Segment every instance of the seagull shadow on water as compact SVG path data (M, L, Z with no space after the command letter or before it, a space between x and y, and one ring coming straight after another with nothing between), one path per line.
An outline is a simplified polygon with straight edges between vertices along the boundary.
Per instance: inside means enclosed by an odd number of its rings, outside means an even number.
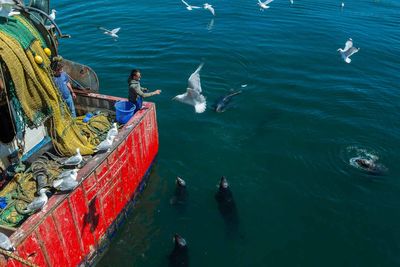
M234 238L238 236L243 238L243 235L239 233L239 218L235 201L226 178L222 176L219 184L217 192L215 193L215 197L218 207L220 213L224 220L226 227L228 237Z

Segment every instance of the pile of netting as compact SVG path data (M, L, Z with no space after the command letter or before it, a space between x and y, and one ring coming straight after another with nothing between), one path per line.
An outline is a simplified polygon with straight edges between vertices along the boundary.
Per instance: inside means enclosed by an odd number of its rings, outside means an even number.
M73 155L78 147L83 155L92 155L95 148L106 136L111 124L106 114L100 113L92 116L89 121L83 122L83 116L73 119L71 114L52 78L52 71L50 67L51 57L46 52L46 42L33 25L24 16L12 16L4 23L0 23L0 57L5 64L10 76L7 85L10 103L13 109L14 117L14 127L18 137L22 135L26 126L33 128L44 124L48 130L54 149L62 158ZM25 167L20 169L16 168L15 173L9 174L11 181L0 191L0 225L15 227L19 226L29 215L24 211L29 203L38 196L37 192L42 188L51 189L52 183L63 170L59 160L41 156L30 165L26 167L21 163L18 164Z
M24 211L28 204L37 196L36 192L41 188L50 188L53 182L63 170L60 164L56 161L52 160L45 156L41 156L34 161L30 167L15 174L11 182L7 184L7 186L0 191L0 224L11 227L18 227L30 214Z
M45 52L46 44L42 37L33 25L23 16L14 16L9 18L7 23L0 23L0 56L5 63L10 73L12 80L10 96L14 96L11 102L17 114L21 114L22 118L18 123L24 123L31 127L37 126L45 122L53 143L54 148L61 156L68 156L74 154L78 147L83 155L93 154L95 146L99 143L99 129L92 131L85 125L77 123L72 117L70 112L62 97L54 83L52 77L52 72L50 66L51 60ZM109 122L104 121L102 130L106 131L110 126ZM35 61L39 56L43 62L39 64ZM22 127L15 127L18 129L24 128Z

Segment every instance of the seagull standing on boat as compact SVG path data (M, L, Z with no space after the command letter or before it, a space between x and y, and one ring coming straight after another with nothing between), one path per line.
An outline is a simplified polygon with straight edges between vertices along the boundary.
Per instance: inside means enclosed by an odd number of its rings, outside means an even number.
M64 165L72 166L79 165L82 161L83 159L81 153L80 155L80 150L78 147L76 150L76 155L72 156L63 162L61 163Z
M43 188L39 190L39 197L35 197L31 203L27 205L26 209L23 211L26 213L30 213L35 212L43 208L46 203L47 203L48 199L47 195L46 194L47 189Z
M203 7L211 12L214 17L215 15L215 11L211 4L205 3Z
M107 135L107 139L109 137L115 138L118 134L118 132L117 123L113 123L113 124L112 128L108 131Z
M256 3L260 6L260 10L262 11L269 8L271 7L267 5L270 4L272 2L274 1L272 0L267 0L264 2L260 2L262 1L258 0L258 3Z
M76 169L69 171L69 174L66 174L67 172L62 173L58 178L58 179L53 181L53 187L58 190L61 191L68 191L72 190L79 184L76 180L77 176L77 171ZM64 176L60 176L63 175L64 173Z
M115 39L115 38L119 38L120 37L116 34L120 31L121 28L117 28L110 30L107 29L102 27L99 27L99 29L104 31L104 35L105 34L109 35Z
M50 14L49 13L49 18L53 21L55 21L56 16L56 12L58 12L54 9L53 8Z
M188 80L188 83L187 92L183 94L178 95L173 98L173 100L176 100L186 104L193 105L195 109L196 113L201 113L205 111L206 109L206 100L204 96L200 93L202 92L200 80L200 71L205 63L201 63L194 73L191 74Z
M351 38L349 38L345 45L344 49L340 48L337 51L339 52L346 63L350 63L351 61L350 56L351 56L356 53L361 49L359 48L353 47L353 42Z
M181 0L183 4L184 3L186 5L186 9L190 11L194 9L200 9L201 7L189 5L186 1L182 0Z
M12 244L8 236L1 232L0 233L0 248L1 248L8 251L14 251L15 249L15 248Z
M12 0L0 0L0 17L4 17L7 18L10 16L15 15L20 13L16 11L13 11L13 7L17 4Z
M96 147L94 151L96 152L105 151L109 150L111 148L113 141L114 137L110 137L112 136L108 137L104 140Z
M75 169L71 170L68 170L63 172L57 176L57 179L63 179L67 177L74 178L72 179L76 180L78 172L79 169Z

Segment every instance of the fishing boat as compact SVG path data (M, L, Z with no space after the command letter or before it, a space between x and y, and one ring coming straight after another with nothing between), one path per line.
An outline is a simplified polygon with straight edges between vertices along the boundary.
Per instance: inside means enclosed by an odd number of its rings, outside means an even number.
M17 0L0 2L12 2L13 15L1 18L0 25L0 108L0 166L2 174L0 188L0 232L7 235L15 251L0 249L0 266L91 266L95 264L107 248L112 238L136 203L138 197L145 187L152 166L158 152L158 133L155 104L148 102L125 123L121 124L110 148L100 153L96 153L96 144L102 141L111 124L116 117L115 104L126 99L99 93L99 85L96 73L88 66L64 59L65 70L69 76L76 95L75 104L78 118L73 119L52 80L50 65L54 58L59 58L58 47L60 39L71 37L64 34L50 17L49 0L31 0L29 5ZM55 177L68 166L63 165L68 157L73 156L76 148L80 148L84 160L78 165L77 186L66 192L57 191L49 185L50 177ZM38 194L40 188L49 188L48 201L42 208L29 214L25 213L27 204Z

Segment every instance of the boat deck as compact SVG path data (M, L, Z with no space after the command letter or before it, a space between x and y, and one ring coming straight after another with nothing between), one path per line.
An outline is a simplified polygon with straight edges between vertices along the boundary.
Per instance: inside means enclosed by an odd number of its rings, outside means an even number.
M151 103L145 102L142 110L138 111L119 131L118 135L114 140L113 146L108 152L96 154L88 160L84 166L79 170L77 180L81 182L73 191L67 194L56 194L51 197L44 208L31 216L17 229L10 236L11 241L17 249L16 254L27 260L40 266L65 266L90 265L101 252L103 246L110 236L118 227L118 221L124 217L124 209L128 209L132 200L139 191L143 188L145 179L158 152L158 134L155 105ZM100 108L112 112L115 101L126 99L91 93L79 92L76 105L78 110L93 111ZM17 261L0 257L0 266L24 266ZM2 261L8 263L2 265Z

